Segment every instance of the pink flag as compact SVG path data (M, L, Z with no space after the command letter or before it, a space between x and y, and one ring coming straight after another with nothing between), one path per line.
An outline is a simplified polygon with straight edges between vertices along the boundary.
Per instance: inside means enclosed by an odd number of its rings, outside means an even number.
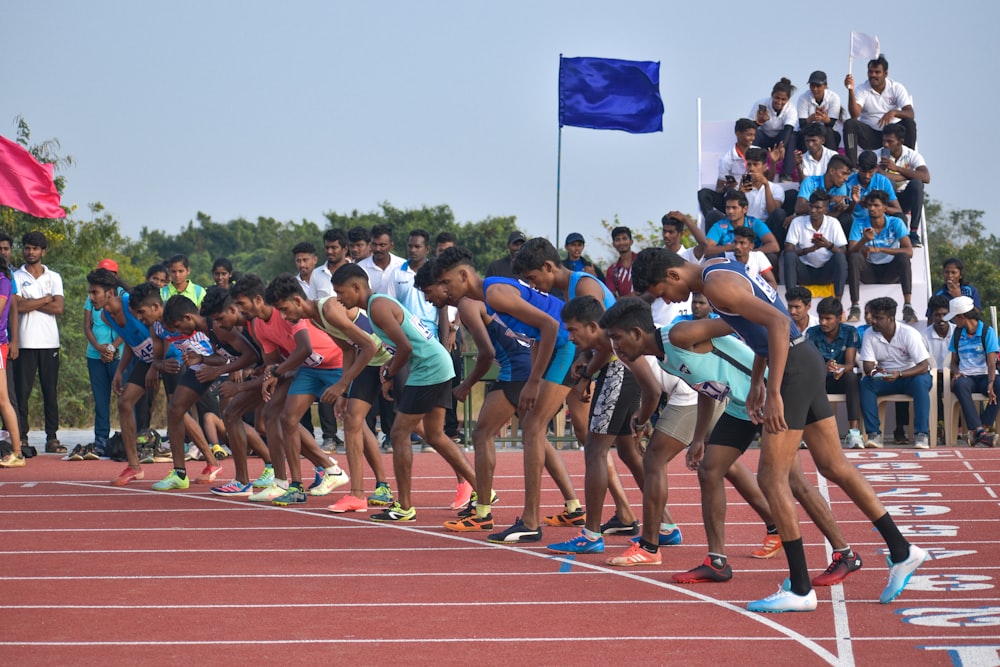
M41 164L22 146L0 135L0 205L4 205L40 218L63 218L67 214L60 206L60 196L53 181L53 166L49 164Z
M851 58L857 58L866 61L878 58L880 52L879 37L857 32L851 32Z

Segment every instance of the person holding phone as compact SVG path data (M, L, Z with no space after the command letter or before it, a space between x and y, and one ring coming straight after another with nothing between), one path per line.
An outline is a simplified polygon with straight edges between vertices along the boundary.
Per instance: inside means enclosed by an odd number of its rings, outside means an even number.
M782 161L781 180L791 181L794 167L794 146L792 142L793 132L798 123L798 114L795 104L788 104L795 89L789 79L783 78L773 86L769 97L758 100L748 115L755 120L757 125L756 146L767 149L776 148L783 151L774 162Z
M793 218L785 239L783 262L783 274L786 287L790 288L802 284L814 285L832 283L836 299L842 297L848 273L846 250L848 241L837 218L827 215L829 196L825 191L817 190L810 195L809 215Z
M734 131L736 139L734 146L719 159L717 182L715 188L704 188L698 191L699 206L708 226L723 217L722 212L725 206L724 195L729 191L737 188L739 180L747 170L745 155L746 151L753 145L757 134L757 124L749 118L741 118L736 121Z

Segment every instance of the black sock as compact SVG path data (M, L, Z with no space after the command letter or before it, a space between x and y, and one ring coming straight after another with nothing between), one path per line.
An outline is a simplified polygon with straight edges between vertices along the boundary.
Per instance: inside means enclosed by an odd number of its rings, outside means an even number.
M804 553L803 540L801 538L791 541L782 540L789 568L789 577L791 585L791 591L797 595L802 596L807 594L812 588L809 577L806 559Z
M175 468L175 473L181 480L186 479L186 469L181 469Z
M909 555L909 542L903 537L891 516L887 513L874 522L874 526L880 533L889 548L889 552L890 560L894 563L899 563L906 559Z
M776 535L779 533L775 524L767 524L766 526L766 530L768 535Z
M658 544L651 543L640 537L638 544L643 550L648 552L654 554L658 552Z

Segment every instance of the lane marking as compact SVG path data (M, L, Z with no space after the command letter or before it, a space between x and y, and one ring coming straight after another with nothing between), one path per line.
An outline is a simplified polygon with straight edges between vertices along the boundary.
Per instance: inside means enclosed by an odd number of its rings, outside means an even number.
M843 665L853 665L855 661L845 594L843 584L841 583L830 587L831 601L833 612L837 649L837 653ZM816 473L817 480L816 487L829 506L830 502L828 480L821 474ZM832 546L824 539L827 561L832 561Z

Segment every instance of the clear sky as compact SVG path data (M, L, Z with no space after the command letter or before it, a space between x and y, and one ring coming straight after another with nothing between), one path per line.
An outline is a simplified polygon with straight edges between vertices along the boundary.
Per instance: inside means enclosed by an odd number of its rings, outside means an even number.
M0 42L0 133L13 138L17 113L27 118L35 141L56 137L77 163L65 172L68 182L63 204L103 203L133 238L143 226L174 232L202 211L220 223L241 216L324 222L323 212L373 211L384 200L399 208L449 204L460 222L511 214L528 234L555 237L558 55L661 61L661 93L665 103L664 133L644 135L566 127L563 132L561 235L580 230L596 256L602 218L638 227L672 209L697 210L696 98L702 98L704 119L735 121L785 75L803 92L810 71L822 69L844 100L850 31L878 34L893 78L905 84L914 98L920 148L933 175L927 193L950 207L984 209L989 232L1000 234L992 205L1000 132L971 132L998 108L995 31L1000 5L995 1L889 3L850 2L759 5L721 0L711 3L546 1L227 2L179 0L171 3L52 0L6 3L0 10L5 37ZM863 81L866 63L854 63L855 79Z

